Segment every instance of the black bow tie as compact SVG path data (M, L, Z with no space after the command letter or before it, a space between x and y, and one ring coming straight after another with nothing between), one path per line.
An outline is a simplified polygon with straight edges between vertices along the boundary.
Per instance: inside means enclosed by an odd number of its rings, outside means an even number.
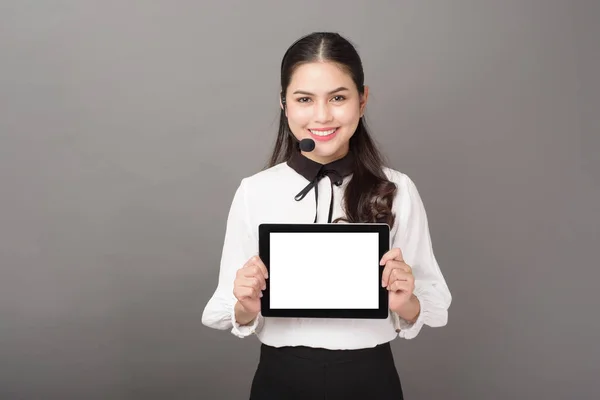
M298 151L295 151L287 163L290 167L309 181L309 182L295 197L296 202L302 200L310 190L314 188L315 192L315 200L316 206L314 222L316 223L317 219L318 199L318 182L325 177L329 177L331 184L331 193L328 220L331 224L333 208L333 185L340 186L346 176L352 174L354 165L354 157L351 151L346 156L342 158L327 164L321 164L308 158Z

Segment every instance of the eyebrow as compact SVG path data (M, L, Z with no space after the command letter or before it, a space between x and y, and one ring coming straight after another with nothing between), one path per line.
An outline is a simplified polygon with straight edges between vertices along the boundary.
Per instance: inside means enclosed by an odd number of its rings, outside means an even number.
M341 91L348 90L346 87L340 87L338 88L333 90L328 93L330 95ZM298 94L311 95L315 95L312 93L300 90L298 90L293 93L294 94Z

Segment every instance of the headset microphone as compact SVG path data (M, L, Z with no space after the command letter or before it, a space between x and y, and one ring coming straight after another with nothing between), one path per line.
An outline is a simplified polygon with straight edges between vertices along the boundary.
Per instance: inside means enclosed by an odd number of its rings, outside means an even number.
M300 149L305 152L309 152L313 151L315 147L315 143L313 139L307 138L303 139L302 139L299 144L300 145Z

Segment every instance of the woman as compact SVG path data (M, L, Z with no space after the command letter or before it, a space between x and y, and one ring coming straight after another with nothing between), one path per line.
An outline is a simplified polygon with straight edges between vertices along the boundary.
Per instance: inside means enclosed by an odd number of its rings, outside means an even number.
M360 58L353 46L340 35L333 33L314 33L300 39L287 50L281 65L280 127L273 154L266 169L242 180L235 194L228 218L217 289L204 310L203 323L211 328L229 330L239 338L255 334L262 343L260 361L252 383L250 399L403 399L402 389L389 343L398 336L409 339L416 336L424 325L438 327L446 325L451 296L433 253L425 210L415 185L407 175L383 165L382 159L368 133L363 120L368 94ZM263 318L260 313L260 299L269 275L258 255L257 227L261 222L318 223L337 222L383 222L389 225L393 246L380 262L385 266L382 283L389 291L389 317L385 320L372 320L289 318ZM304 149L298 145L302 139L314 139L314 149ZM305 194L315 190L315 201Z

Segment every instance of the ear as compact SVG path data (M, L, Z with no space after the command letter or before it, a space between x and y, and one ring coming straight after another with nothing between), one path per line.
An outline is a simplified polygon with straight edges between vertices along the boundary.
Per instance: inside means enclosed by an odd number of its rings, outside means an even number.
M362 117L364 115L366 106L368 100L369 92L369 87L365 85L364 88L364 92L361 96L360 101L360 116Z
M287 118L287 114L286 101L282 93L283 92L280 92L279 100L280 108L284 111Z

